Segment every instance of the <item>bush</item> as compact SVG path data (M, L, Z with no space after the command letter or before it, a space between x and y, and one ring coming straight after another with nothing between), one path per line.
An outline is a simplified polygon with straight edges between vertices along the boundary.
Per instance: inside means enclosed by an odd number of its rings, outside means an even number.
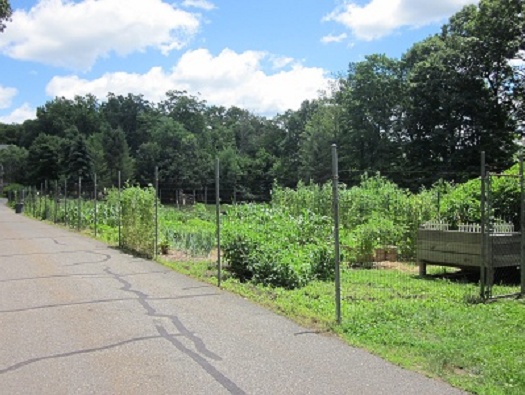
M150 258L154 256L155 248L155 203L156 195L153 187L144 188L129 186L121 191L121 224L122 246ZM111 191L110 194L118 193L115 191Z
M454 229L461 223L481 223L481 180L478 178L459 185L451 186L450 191L443 196L442 202L439 213L441 219L449 223ZM519 165L517 164L505 171L503 177L499 176L491 177L490 193L491 209L490 215L493 219L497 219L512 223L519 229L520 223L520 201L521 197L519 177L509 177L519 175Z
M437 204L436 191L423 190L418 194L414 194L379 175L371 176L366 175L362 176L360 184L351 188L341 185L339 192L341 235L343 248L354 250L353 259L362 258L367 255L372 255L374 247L393 245L397 247L401 257L406 260L414 259L416 255L417 231L421 223L435 217L437 212ZM272 198L273 205L290 211L294 215L299 215L305 209L321 216L332 217L332 188L330 183L320 186L299 184L296 190L274 186Z
M314 278L325 279L333 276L334 265L333 248L330 248L331 239L331 222L329 218L317 215L308 210L304 210L299 215L295 216L285 209L263 205L251 204L231 207L224 222L223 243L224 258L229 264L229 270L242 281L251 280L257 283L291 289L305 285Z

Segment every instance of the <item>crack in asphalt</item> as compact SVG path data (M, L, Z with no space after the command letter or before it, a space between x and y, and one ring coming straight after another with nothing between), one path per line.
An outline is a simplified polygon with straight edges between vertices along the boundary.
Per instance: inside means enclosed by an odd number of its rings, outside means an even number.
M0 374L8 373L26 366L31 364L47 360L63 358L79 355L108 350L128 344L143 341L145 341L162 338L165 336L160 336L147 336L134 338L126 340L116 343L100 347L78 350L65 353L51 355L29 359L15 364L3 369L0 369Z
M82 278L107 278L107 276L99 274L84 273L84 274L59 275L55 275L36 277L32 277L16 278L10 279L0 280L0 283L7 283L25 281L33 281L50 279L57 278L73 278L77 277Z
M106 263L111 259L111 255L109 254L104 253L100 253L93 251L86 251L86 252L94 255L103 256L102 260L93 261L77 262L71 264L65 265L63 266L67 267L85 265L95 264L102 263Z
M84 278L113 278L113 276L109 276L97 273L82 273L78 274L60 275L55 275L35 277L28 277L16 278L0 280L0 283L6 283L22 281L33 281L49 279L54 278L73 278L77 277ZM144 275L157 274L166 274L170 271L153 271L151 272L146 272L132 273L121 276L128 277ZM69 266L68 264L63 266Z
M113 302L122 301L135 300L135 298L116 298L112 299L106 299L96 300L81 302L70 303L58 304L54 304L44 305L26 308L7 310L0 310L0 314L7 313L15 313L33 311L37 310L57 308L83 305L96 304L109 303Z
M232 381L211 364L206 358L216 361L222 361L222 358L208 349L203 340L188 329L177 316L157 312L155 308L148 303L149 296L140 291L132 289L132 284L118 274L111 271L107 266L104 270L107 274L113 276L115 280L122 284L121 290L135 295L139 303L144 309L147 315L154 318L162 318L170 320L180 333L177 337L181 337L186 339L193 343L197 352L192 350L187 347L178 339L174 335L170 335L164 327L160 324L156 323L157 330L162 337L168 341L180 351L190 358L200 366L223 387L231 393L237 395L243 395L246 393Z
M33 311L38 310L49 309L82 305L98 304L125 301L136 301L138 298L114 298L110 299L93 300L89 301L57 304L52 304L37 306L26 308L15 309L9 310L0 310L0 314L9 313L15 313ZM201 294L199 295L185 295L176 297L154 298L149 298L147 299L153 301L162 300L175 300L188 299L211 296L217 296L217 294Z
M28 237L12 238L7 238L0 240L1 241L28 241L33 240L50 239L55 241L55 244L64 245L66 245L56 241L56 239L46 236L47 237L41 236L43 237L32 237L26 238ZM60 236L60 238L73 238L77 236L75 236Z
M4 257L9 258L29 256L35 256L50 255L63 254L84 253L88 253L96 255L100 255L104 256L105 260L101 261L93 262L96 263L102 263L106 262L111 259L111 255L102 253L94 252L97 250L72 250L70 251L60 251L48 252L28 253L6 254L0 254L0 258ZM91 263L90 261L86 263Z
M244 391L231 380L219 371L202 356L186 347L173 335L168 333L164 327L160 325L156 325L157 330L162 337L168 341L181 352L189 357L198 364L212 377L227 390L232 394L237 395L244 395L247 393Z
M73 251L60 251L44 253L36 253L8 254L0 255L0 258L9 258L29 256L55 255L58 254L72 254L79 253L90 254L103 257L102 259L93 261L89 261L77 262L72 264L64 265L65 267L96 264L103 263L107 263L111 258L110 254L96 252L92 250L75 250ZM65 244L60 244L56 243L59 245L67 245Z
M136 299L139 303L146 311L148 316L156 318L165 318L170 319L176 328L188 339L193 342L198 351L210 358L218 361L222 360L221 358L207 349L203 341L192 332L188 330L176 316L158 313L155 308L148 303L149 296L140 291L132 289L132 284L127 281L118 274L112 272L108 267L104 271L110 275L124 286L120 289L122 290L136 295L137 299Z

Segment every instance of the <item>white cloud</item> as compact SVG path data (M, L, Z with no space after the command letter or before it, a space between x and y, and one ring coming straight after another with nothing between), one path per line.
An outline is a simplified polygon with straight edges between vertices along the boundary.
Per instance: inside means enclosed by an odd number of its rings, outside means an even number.
M16 59L37 61L46 64L87 71L97 59L114 52L122 56L138 51L154 48L167 55L172 50L182 48L199 29L200 23L195 15L179 9L160 0L87 0L74 2L70 0L42 0L29 11L19 10L14 12L9 28L0 37L0 51L6 55Z
M185 7L189 7L198 8L208 11L212 10L216 8L214 4L206 0L186 0L181 4Z
M297 63L294 59L290 57L280 56L271 56L270 60L272 64L273 69L281 69L294 64L295 63Z
M317 98L320 90L326 89L329 82L325 70L318 68L309 68L296 63L292 64L287 68L271 74L266 73L262 68L265 61L272 62L272 56L263 52L251 51L239 53L226 49L214 57L206 48L186 52L172 70L166 71L159 67L154 67L144 74L137 74L124 72L108 73L95 80L82 79L77 76L54 77L47 86L46 91L49 96L58 96L71 97L91 93L102 99L110 92L117 94L143 94L145 98L157 102L164 100L167 90L185 90L194 95L200 93L202 98L210 104L242 107L263 115L273 115L291 109L297 109L303 100Z
M3 109L8 108L11 106L12 100L18 93L18 89L9 87L4 87L0 85L0 109Z
M14 110L9 114L5 116L0 116L0 123L9 124L15 123L18 124L22 123L27 120L36 118L36 109L31 107L28 103L24 103L22 106Z
M336 36L334 35L329 35L322 37L321 42L325 44L334 43L338 43L343 41L348 37L346 33L342 33L342 34Z
M345 0L341 5L323 19L327 21L335 21L349 28L357 38L365 40L374 40L390 34L400 27L419 27L442 21L468 4L477 4L480 0L436 0L432 1L414 0L371 0L368 4L361 6L351 1Z

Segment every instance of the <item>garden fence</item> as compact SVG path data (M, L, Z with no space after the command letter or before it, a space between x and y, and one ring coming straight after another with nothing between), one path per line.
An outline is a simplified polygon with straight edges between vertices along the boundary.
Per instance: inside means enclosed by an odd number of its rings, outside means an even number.
M223 277L231 275L269 285L290 288L306 286L313 280L334 281L337 318L359 314L361 303L394 304L400 299L423 303L430 295L470 302L508 295L519 296L524 292L523 263L523 173L510 174L474 173L465 176L472 181L462 184L440 181L429 187L418 187L425 176L416 172L389 171L381 174L364 171L337 171L336 148L332 148L333 167L314 183L300 184L294 189L263 182L261 186L248 188L242 185L242 174L236 176L220 171L218 161L215 176L198 183L165 177L159 182L158 171L152 172L150 187L142 188L119 184L110 188L97 185L97 178L49 181L17 192L11 199L25 204L25 210L29 215L80 230L87 230L113 244L149 257L166 253L171 259L193 261L205 259L216 266L219 285ZM442 173L443 179L452 179L451 174Z

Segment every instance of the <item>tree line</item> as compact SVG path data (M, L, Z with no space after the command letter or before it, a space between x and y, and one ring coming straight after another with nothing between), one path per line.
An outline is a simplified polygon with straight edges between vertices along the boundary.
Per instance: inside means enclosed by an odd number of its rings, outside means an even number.
M235 192L243 199L268 199L272 183L293 187L299 182L325 182L331 177L330 146L335 143L339 146L341 181L351 185L365 171L382 173L400 184L414 189L424 185L430 185L440 178L462 182L479 172L480 151L485 151L492 170L500 171L511 166L524 128L525 56L525 22L523 0L481 0L479 4L467 6L450 18L438 33L416 43L399 59L378 54L367 56L363 61L350 63L347 72L336 78L331 89L314 100L304 101L298 110L290 110L269 119L240 108L208 105L205 100L184 91L169 91L160 103L150 102L140 95L117 95L110 93L101 101L92 95L78 96L73 99L57 97L37 109L36 119L17 125L0 124L0 144L11 145L0 152L5 181L32 185L66 177L89 179L96 173L101 185L115 185L120 170L123 179L144 184L151 183L155 167L159 166L159 181L183 189L202 189L213 182L215 157L220 159L222 184L226 194Z

